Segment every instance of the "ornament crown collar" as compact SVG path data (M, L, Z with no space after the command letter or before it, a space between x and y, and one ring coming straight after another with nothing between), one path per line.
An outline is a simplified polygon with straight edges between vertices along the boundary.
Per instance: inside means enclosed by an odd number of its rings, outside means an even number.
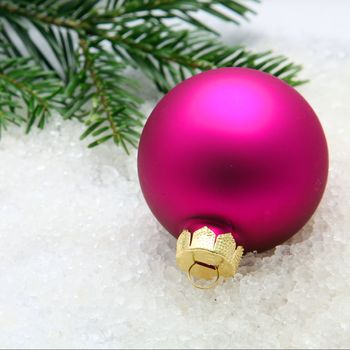
M177 242L176 261L181 270L187 272L190 280L195 287L202 288L209 288L217 284L220 276L225 277L231 277L236 273L244 250L242 246L237 246L235 241L231 233L226 233L217 235L206 226L192 232L184 229L178 238ZM193 277L208 280L215 279L212 284L204 286L196 283Z

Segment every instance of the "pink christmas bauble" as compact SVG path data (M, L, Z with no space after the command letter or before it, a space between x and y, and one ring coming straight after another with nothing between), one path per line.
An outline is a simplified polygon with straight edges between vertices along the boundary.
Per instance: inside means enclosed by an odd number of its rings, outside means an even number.
M161 99L147 121L141 137L138 156L138 171L143 194L151 210L160 223L177 238L184 229L193 232L205 225L217 235L231 232L237 244L244 247L245 251L264 251L282 243L302 228L314 212L321 199L326 184L328 168L328 154L326 140L318 118L310 106L296 90L277 78L259 71L242 68L221 68L199 74L182 82Z

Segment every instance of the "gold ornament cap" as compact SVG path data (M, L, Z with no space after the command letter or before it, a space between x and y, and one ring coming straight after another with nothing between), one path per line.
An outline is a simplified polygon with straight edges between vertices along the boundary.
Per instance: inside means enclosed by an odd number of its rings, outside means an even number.
M199 288L206 289L215 286L221 277L232 277L237 271L244 250L242 246L237 246L235 241L231 233L226 233L217 235L210 229L206 225L192 233L187 230L183 230L177 240L176 261L180 269L188 273L188 277L194 286ZM215 279L213 284L208 285L199 285L194 281L194 277L201 279L210 280Z

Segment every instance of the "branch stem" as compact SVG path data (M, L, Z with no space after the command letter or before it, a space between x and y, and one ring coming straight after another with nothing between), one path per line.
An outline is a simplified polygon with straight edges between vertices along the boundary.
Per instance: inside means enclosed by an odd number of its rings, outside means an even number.
M162 53L158 51L154 48L143 44L138 43L134 41L123 37L119 35L109 35L104 33L99 32L99 36L112 43L112 44L121 43L127 46L132 47L145 53L151 54L161 60L172 62L192 68L207 69L214 68L214 65L206 61L194 60L188 57L184 56L170 56L166 54Z
M121 140L121 136L117 126L114 121L111 111L109 107L109 103L104 90L102 81L99 77L94 68L94 63L89 52L89 48L88 44L86 40L80 37L79 42L81 48L85 59L85 67L89 72L92 80L96 88L96 91L100 101L106 113L107 119L109 123L113 133L114 137L118 142Z
M33 90L29 87L28 86L13 79L6 75L7 74L0 73L0 79L2 79L6 81L10 84L14 86L19 90L21 90L25 91L33 97L38 100L38 101L43 107L46 112L49 108L49 107L48 103Z
M0 12L6 12L12 15L18 15L27 18L31 20L36 20L47 24L54 25L61 27L64 27L68 29L89 31L91 29L89 24L87 22L61 18L57 17L53 17L49 15L43 14L26 9L16 6L4 3L0 3Z

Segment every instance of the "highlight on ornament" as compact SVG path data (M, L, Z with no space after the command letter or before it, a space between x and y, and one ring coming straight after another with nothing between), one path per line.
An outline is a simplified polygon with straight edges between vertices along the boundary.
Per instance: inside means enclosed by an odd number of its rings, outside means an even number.
M140 183L145 199L155 217L177 240L176 261L195 287L206 289L214 286L223 278L233 277L236 272L243 253L255 251L260 252L271 249L287 240L301 229L314 213L321 199L326 186L328 171L328 149L323 129L313 109L297 91L279 79L260 71L244 68L221 68L203 72L180 83L160 100L148 119L141 136L138 154L138 171Z

